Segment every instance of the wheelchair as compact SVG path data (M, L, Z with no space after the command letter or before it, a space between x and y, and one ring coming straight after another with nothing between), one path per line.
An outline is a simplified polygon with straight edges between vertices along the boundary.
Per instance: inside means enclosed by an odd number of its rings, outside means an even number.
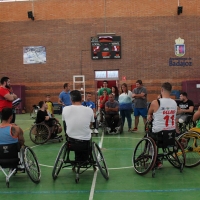
M93 167L94 171L96 171L97 167L100 171L103 177L107 180L109 179L109 174L106 162L100 148L95 142L89 141L83 141L70 138L68 138L68 139L61 147L59 151L53 168L52 175L53 179L56 180L58 176L61 169L69 167L72 167L72 169L75 173L76 174L75 181L77 184L79 181L79 175L81 174L91 167ZM72 157L69 153L73 151L74 151L75 155L75 159L72 159ZM80 154L80 152L84 153L84 156L79 156L79 158L76 154Z
M39 109L39 106L35 105L34 106L33 104L32 109L30 113L30 117L33 119L36 119L37 113Z
M32 149L26 146L21 147L21 150L18 143L13 143L15 144L6 144L0 145L0 169L4 174L6 177L6 185L9 189L9 179L10 179L12 175L14 175L20 171L25 173L26 171L32 182L33 182L37 184L40 182L41 172L39 164L37 160L37 158Z
M183 123L178 122L178 127L180 131L181 134L186 132L190 130L191 128L195 127L196 124L194 123L192 117L193 119L193 115L188 115L186 119Z
M60 142L63 141L63 137L61 136L59 136L57 137L59 126L61 126L62 125L54 120L52 127L50 127L44 122L36 124L38 123L35 123L31 128L29 134L31 141L36 144L43 144L47 142L48 141L56 141Z
M158 168L157 163L158 161L163 162L163 160L168 160L174 167L179 169L181 173L182 172L185 165L185 153L183 148L179 141L175 139L175 130L163 131L162 131L158 133L152 133L151 128L151 122L147 122L145 126L145 130L146 134L143 139L140 140L138 144L137 144L133 153L133 159L132 157L133 166L137 174L143 175L148 173L151 169L152 171L152 177L155 177L155 170Z
M200 141L200 129L196 128L193 128L188 131L180 135L177 139L179 141L183 148L186 156L186 161L185 166L190 168L193 167L198 166L200 163L200 145L199 147Z

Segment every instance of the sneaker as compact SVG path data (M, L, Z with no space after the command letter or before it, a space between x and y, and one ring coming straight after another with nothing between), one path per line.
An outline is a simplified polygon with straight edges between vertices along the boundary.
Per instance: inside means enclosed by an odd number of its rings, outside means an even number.
M157 161L156 164L157 168L159 169L163 167L163 165L161 161Z
M94 129L94 133L97 134L99 133L97 129Z
M138 130L136 126L135 128L134 128L130 131L137 131Z

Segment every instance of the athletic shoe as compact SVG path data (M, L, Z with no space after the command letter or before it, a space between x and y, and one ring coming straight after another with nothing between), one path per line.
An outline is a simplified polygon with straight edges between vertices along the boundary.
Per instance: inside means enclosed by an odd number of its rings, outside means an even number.
M94 133L97 134L99 133L97 129L94 129Z
M138 130L137 127L134 128L130 131L134 131L133 132Z
M159 169L163 167L163 165L161 161L157 161L156 163L157 169Z

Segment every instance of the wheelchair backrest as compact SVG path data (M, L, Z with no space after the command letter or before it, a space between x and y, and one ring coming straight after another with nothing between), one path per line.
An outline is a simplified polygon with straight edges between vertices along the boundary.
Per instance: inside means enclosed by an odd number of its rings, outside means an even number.
M148 135L153 138L158 148L166 148L170 146L174 146L175 144L175 135L176 131L174 130L164 130L156 133L152 133Z
M4 144L0 145L0 159L9 159L18 158L18 153L20 150L20 148L19 143L15 143L11 144Z

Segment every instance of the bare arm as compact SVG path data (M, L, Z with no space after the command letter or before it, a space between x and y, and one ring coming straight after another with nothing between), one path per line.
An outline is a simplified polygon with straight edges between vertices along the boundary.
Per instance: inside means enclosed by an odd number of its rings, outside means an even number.
M12 125L11 129L11 133L14 138L18 138L18 140L21 145L24 145L25 141L23 136L23 132L21 128L17 126L13 125Z
M158 100L153 100L149 108L148 113L148 121L151 121L153 118L153 113L157 111L159 107L159 105L157 101Z
M11 94L7 93L4 97L6 100L11 101L15 101L13 100L17 99L17 95L13 94Z
M199 118L200 120L200 105L198 109L193 116L193 120L194 122L198 120Z
M194 109L194 106L190 106L189 109L182 109L178 107L179 109L178 110L178 114L185 113L193 113Z

